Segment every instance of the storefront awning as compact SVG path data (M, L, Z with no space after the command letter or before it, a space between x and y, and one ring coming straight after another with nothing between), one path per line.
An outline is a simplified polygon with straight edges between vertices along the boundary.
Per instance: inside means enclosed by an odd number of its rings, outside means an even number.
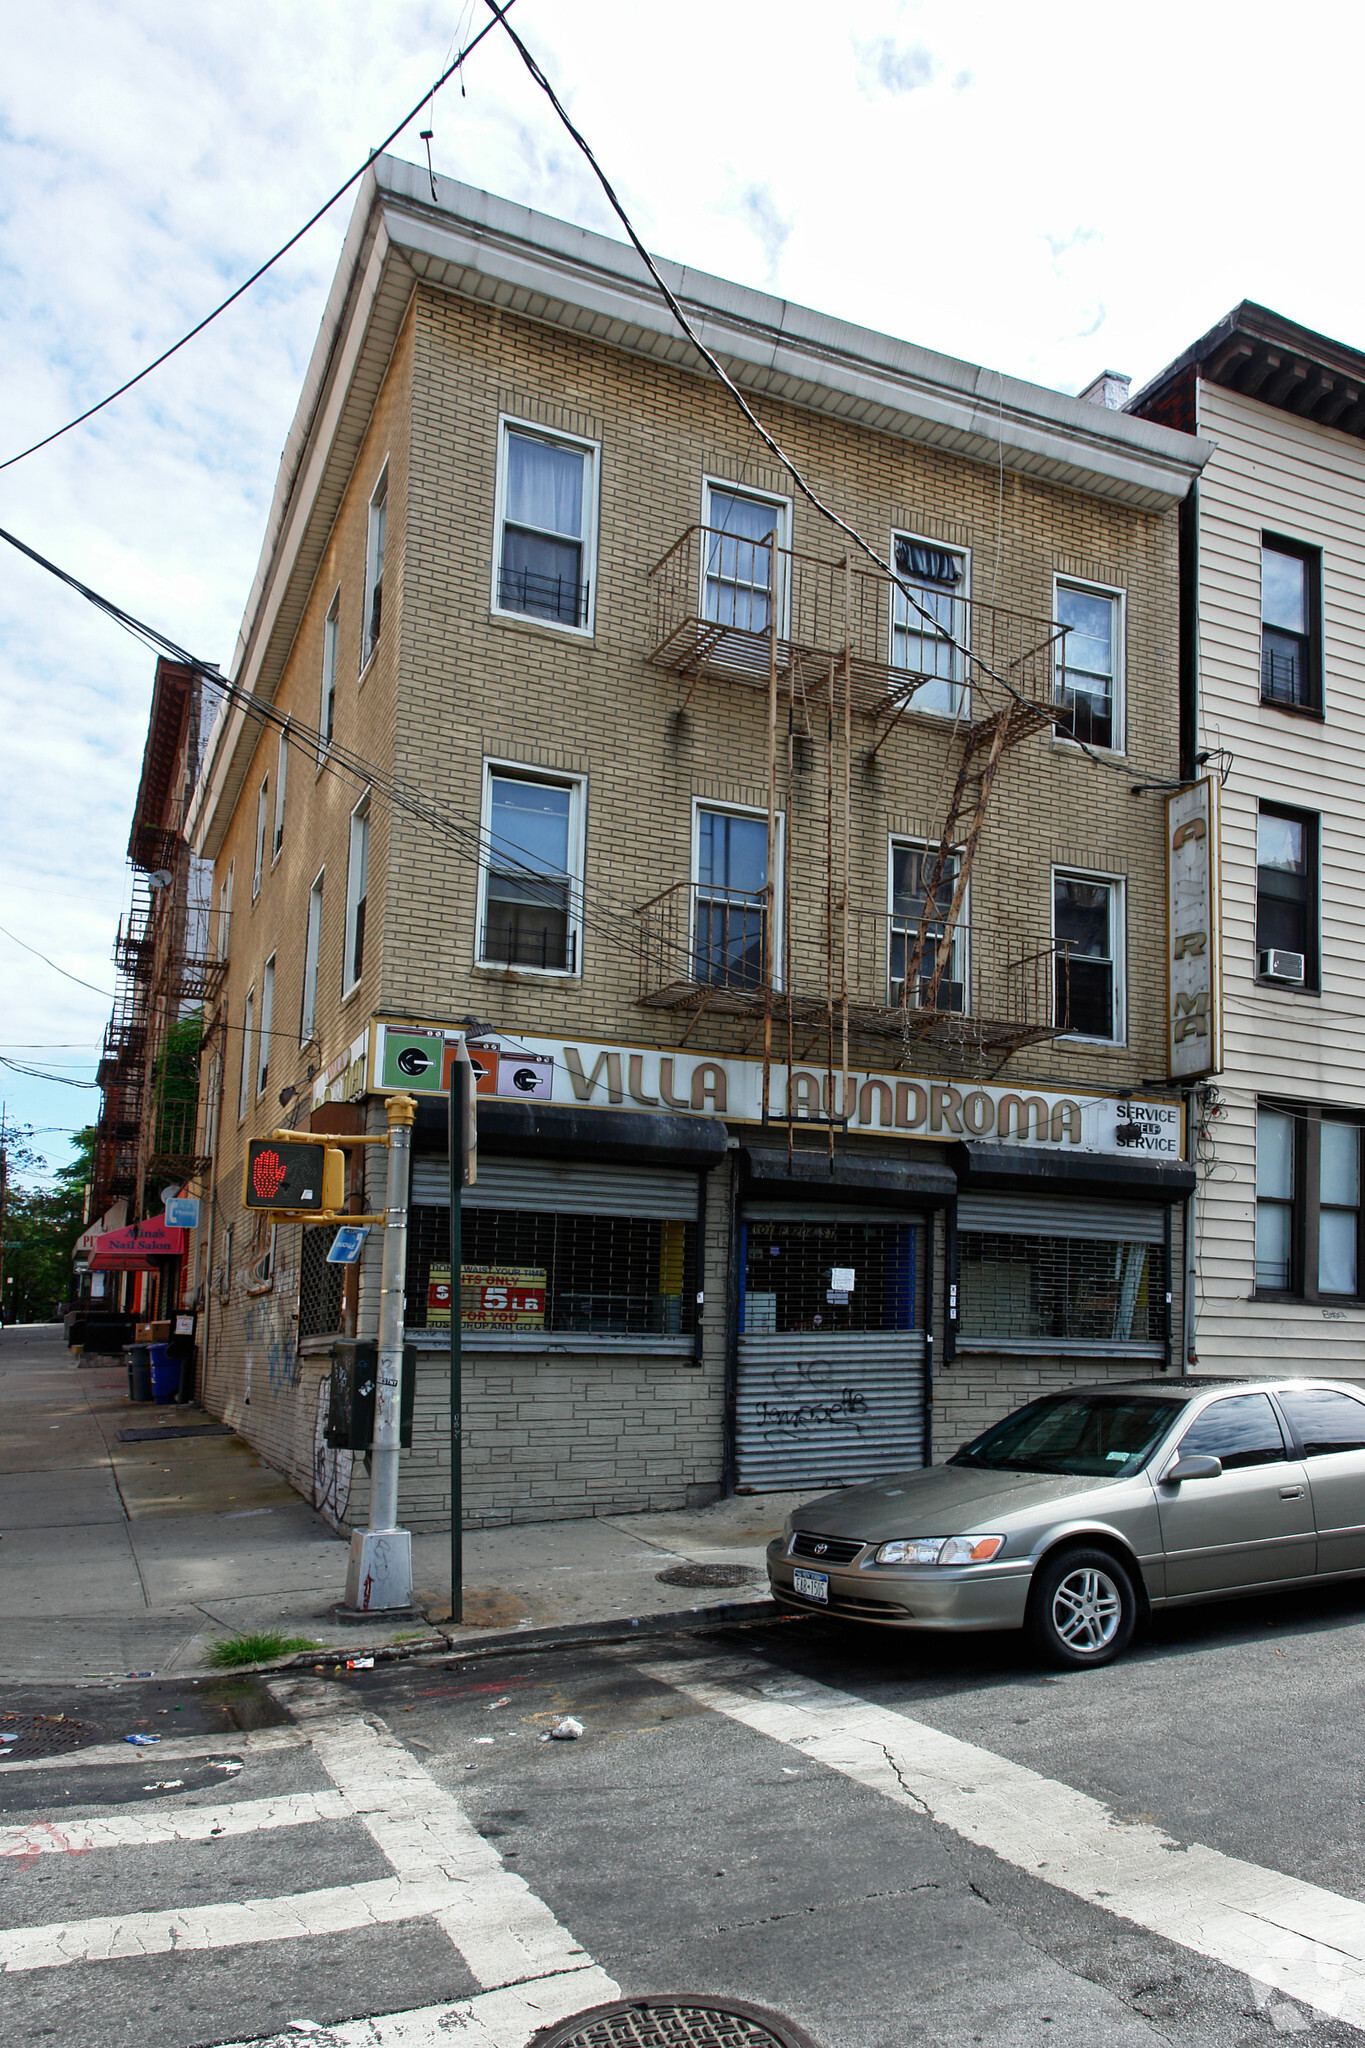
M874 1205L887 1203L942 1204L957 1194L954 1174L935 1161L866 1156L837 1149L832 1167L825 1151L798 1150L789 1157L787 1151L744 1147L738 1152L747 1193L759 1192L765 1196L809 1200L823 1192L832 1199Z
M150 1268L159 1260L183 1257L186 1248L187 1232L181 1229L167 1227L162 1216L127 1228L104 1233L98 1237L90 1262L90 1271L136 1271Z
M1009 1146L963 1142L946 1148L962 1189L992 1189L1053 1194L1094 1195L1171 1203L1184 1200L1194 1189L1194 1167L1180 1158L1152 1159L1132 1155L1062 1150L1056 1146L1041 1147Z
M102 1216L92 1222L79 1236L73 1249L73 1263L80 1268L85 1269L95 1252L100 1236L120 1230L126 1221L127 1205L125 1200L119 1200L111 1205Z

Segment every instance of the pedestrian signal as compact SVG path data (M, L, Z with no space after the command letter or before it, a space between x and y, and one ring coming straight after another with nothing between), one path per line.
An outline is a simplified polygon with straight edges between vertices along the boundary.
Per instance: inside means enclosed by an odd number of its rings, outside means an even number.
M316 1144L263 1139L249 1141L245 1168L243 1202L245 1208L300 1212L323 1211L337 1213L345 1206L345 1157L342 1149Z

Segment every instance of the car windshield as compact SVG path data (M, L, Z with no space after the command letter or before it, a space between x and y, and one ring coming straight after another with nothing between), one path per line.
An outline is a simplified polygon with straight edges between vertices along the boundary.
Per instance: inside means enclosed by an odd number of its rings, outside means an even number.
M1181 1410L1182 1402L1134 1396L1071 1394L1046 1397L1003 1419L956 1453L950 1462L955 1465L1082 1476L1126 1477L1140 1470Z

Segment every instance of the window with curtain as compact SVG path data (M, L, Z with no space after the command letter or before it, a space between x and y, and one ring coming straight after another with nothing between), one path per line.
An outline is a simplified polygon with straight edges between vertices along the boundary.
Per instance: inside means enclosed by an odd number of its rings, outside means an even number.
M1356 1112L1337 1112L1311 1104L1298 1105L1261 1105L1257 1113L1255 1263L1255 1292L1308 1300L1361 1297L1361 1131Z
M288 730L281 732L278 744L272 852L272 862L278 858L282 849L285 814L288 760Z
M501 494L502 516L497 579L497 608L573 628L587 628L590 616L588 553L593 502L593 450L585 445L559 441L506 426L503 433Z
M321 870L310 889L305 942L300 1022L300 1047L307 1045L315 1037L316 1006L323 892L325 870Z
M244 1002L242 1049L240 1074L238 1114L239 1120L245 1117L250 1100L254 1036L255 989L248 992Z
M265 962L261 983L259 1051L255 1090L257 1097L264 1093L268 1082L273 1020L273 1008L276 962L274 954Z
M768 866L767 819L703 807L697 813L694 943L694 979L703 985L755 991L764 985Z
M258 795L252 893L253 903L259 895L262 882L269 825L269 777L262 780Z
M319 731L320 735L319 762L324 758L334 733L339 626L339 590L333 597L324 622Z
M1056 586L1055 621L1068 629L1059 648L1056 681L1056 701L1067 709L1069 731L1079 741L1108 748L1120 746L1118 699L1120 674L1121 604L1118 595L1061 581Z
M488 777L488 840L484 881L484 914L479 957L486 963L562 972L576 972L575 866L578 845L577 812L580 787L490 769Z
M921 680L912 697L913 709L956 716L966 705L964 648L967 644L966 559L961 553L897 535L892 546L897 582L893 589L892 634L892 664Z
M782 551L786 544L786 507L779 503L709 485L706 493L704 549L705 574L704 611L708 619L757 634L769 631L775 574L781 592Z
M349 848L343 977L343 995L348 994L362 976L364 960L368 881L369 809L370 801L368 793L352 814Z
M383 612L383 593L387 516L387 464L371 499L368 518L365 597L362 638L362 666L368 663L379 641Z
M890 958L891 1002L898 1004L905 998L905 978L928 897L927 880L937 849L893 842L891 850L891 915ZM930 916L926 923L915 987L908 998L914 1008L928 1003L959 870L959 856L950 853L934 890ZM934 1000L935 1009L962 1012L966 1007L965 967L967 936L960 917L950 940Z

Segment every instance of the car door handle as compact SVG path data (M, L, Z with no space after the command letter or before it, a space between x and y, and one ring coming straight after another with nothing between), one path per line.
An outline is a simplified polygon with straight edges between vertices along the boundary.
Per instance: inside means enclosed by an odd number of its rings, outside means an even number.
M1286 1500L1302 1499L1304 1495L1303 1486L1296 1486L1281 1487L1280 1492L1280 1498Z

